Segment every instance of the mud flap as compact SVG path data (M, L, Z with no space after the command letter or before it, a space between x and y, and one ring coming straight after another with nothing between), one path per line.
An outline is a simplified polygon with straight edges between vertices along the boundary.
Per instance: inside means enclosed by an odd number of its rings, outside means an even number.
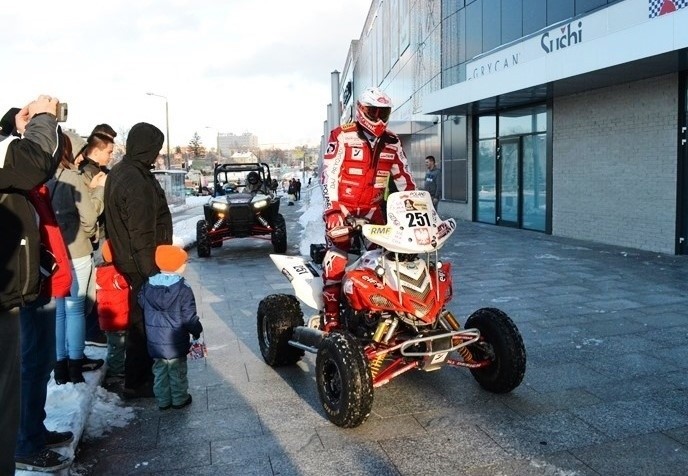
M291 283L295 291L296 296L307 305L315 309L322 309L323 305L322 291L323 285L322 277L311 262L300 256L288 256L276 254L270 254L270 257L280 271Z

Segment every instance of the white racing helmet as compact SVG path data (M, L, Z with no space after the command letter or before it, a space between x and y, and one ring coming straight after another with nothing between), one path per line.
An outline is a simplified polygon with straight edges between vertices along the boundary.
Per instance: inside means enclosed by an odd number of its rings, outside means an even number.
M386 129L393 105L390 98L383 91L376 87L371 87L364 90L357 102L357 122L365 129L376 137L380 137Z

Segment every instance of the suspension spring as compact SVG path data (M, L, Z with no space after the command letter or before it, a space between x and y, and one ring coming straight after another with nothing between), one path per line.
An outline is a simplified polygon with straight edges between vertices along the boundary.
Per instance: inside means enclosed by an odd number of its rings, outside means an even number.
M382 367L382 365L385 359L385 354L383 354L373 359L370 363L371 376L374 379L380 371Z
M461 326L450 311L445 311L441 316L453 330L460 330ZM470 363L475 363L472 354L465 345L457 350L465 362Z

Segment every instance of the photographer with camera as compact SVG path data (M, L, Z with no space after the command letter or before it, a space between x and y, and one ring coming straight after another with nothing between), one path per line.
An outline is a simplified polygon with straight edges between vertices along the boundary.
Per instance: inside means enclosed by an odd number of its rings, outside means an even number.
M0 224L0 267L3 271L0 276L0 381L0 474L15 474L15 452L20 416L20 407L22 351L19 313L21 306L27 306L39 297L41 284L40 269L40 240L35 211L28 199L29 192L49 179L54 172L61 148L56 114L59 102L57 98L42 95L18 111L13 117L4 118L0 132Z

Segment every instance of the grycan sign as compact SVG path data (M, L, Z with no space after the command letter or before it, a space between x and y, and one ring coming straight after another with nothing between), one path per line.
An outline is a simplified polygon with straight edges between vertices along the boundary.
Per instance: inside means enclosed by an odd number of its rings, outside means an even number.
M513 45L466 63L466 80L474 80L497 73L504 72L536 59L564 52L579 45L614 34L627 28L648 21L648 3L651 17L661 15L660 10L664 0L628 0L617 4L553 27ZM678 11L688 4L688 0L670 0Z
M588 17L551 29L537 36L488 56L472 62L467 63L466 69L467 79L472 80L510 69L524 62L549 54L573 47L582 43L584 39L593 36L600 36L600 31L595 35L590 30Z

